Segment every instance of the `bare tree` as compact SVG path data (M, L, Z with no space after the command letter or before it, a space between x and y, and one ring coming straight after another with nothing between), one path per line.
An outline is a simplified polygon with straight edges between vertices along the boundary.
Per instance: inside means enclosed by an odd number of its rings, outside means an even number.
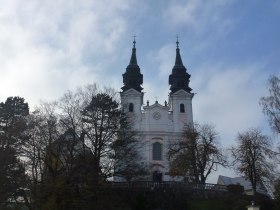
M110 88L106 88L101 91L95 85L78 88L78 90L73 92L69 91L63 96L59 102L49 103L44 103L31 114L28 119L28 134L29 138L24 145L24 153L27 164L28 173L32 182L31 195L33 209L40 209L46 205L54 205L55 208L64 209L75 209L80 205L86 205L91 202L92 197L96 197L100 186L106 182L108 177L113 176L116 171L119 175L131 178L137 175L141 168L137 161L138 155L135 149L136 141L133 137L133 132L130 131L130 127L124 122L128 122L125 114L121 112L116 92ZM122 165L121 170L114 171L115 166Z
M59 135L58 123L57 112L56 114L57 106L56 102L48 103L43 101L40 106L36 107L35 111L30 114L27 119L28 134L29 138L25 142L23 146L23 152L22 154L26 162L26 172L29 176L29 180L31 181L30 190L30 196L29 196L32 201L30 204L30 209L40 209L42 192L42 186L46 184L48 177L50 173L55 174L53 167L50 163L50 160L47 153L54 151L51 148L51 146L57 139Z
M196 124L186 127L183 133L182 139L175 143L172 143L170 147L169 154L171 159L170 166L170 174L174 176L177 175L184 176L188 177L192 181L199 183L205 183L209 175L220 165L226 167L227 165L227 160L225 154L224 156L218 142L218 135L213 126L207 124L203 125Z
M263 108L263 110L264 114L268 116L270 125L272 129L272 130L280 134L280 78L275 75L274 75L269 78L269 96L263 97L260 99L260 103Z
M143 174L144 165L137 161L141 159L137 150L138 145L135 138L135 133L131 131L131 126L127 119L127 116L121 112L118 95L116 91L111 88L104 88L101 92L96 85L89 85L91 86L80 87L74 92L68 91L61 99L59 104L60 110L60 124L63 130L71 129L76 134L72 138L77 138L81 141L82 145L90 147L97 161L100 168L99 173L104 177L112 176L113 174L131 179L133 175L134 179L141 173Z
M60 110L59 120L60 118L60 125L63 130L73 129L71 130L75 131L76 135L80 135L83 131L82 124L83 126L82 119L82 112L81 112L85 107L89 105L92 99L97 93L99 91L97 85L96 84L92 85L88 85L84 87L80 87L75 91L67 91L62 97L59 101L58 105Z
M252 187L255 194L257 186L261 186L268 180L272 180L274 166L272 160L275 154L272 150L272 146L270 141L268 137L262 133L260 129L253 128L248 130L243 133L239 133L237 139L237 146L231 148L232 157L235 159L233 163L236 167L237 171L243 175L247 179L251 182Z

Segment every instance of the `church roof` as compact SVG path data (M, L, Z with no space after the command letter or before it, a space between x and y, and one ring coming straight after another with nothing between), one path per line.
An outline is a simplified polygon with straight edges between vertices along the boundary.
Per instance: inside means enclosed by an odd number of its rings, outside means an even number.
M249 180L245 179L245 177L233 177L235 178L219 175L218 180L218 184L227 185L235 184L243 186L245 191L249 191L252 190L252 186ZM258 183L256 191L263 194L267 194L267 190L263 185L259 184Z
M218 179L225 185L238 184L244 187L244 190L251 190L252 188L251 183L243 177L235 177L233 178L225 176L219 175L219 178Z

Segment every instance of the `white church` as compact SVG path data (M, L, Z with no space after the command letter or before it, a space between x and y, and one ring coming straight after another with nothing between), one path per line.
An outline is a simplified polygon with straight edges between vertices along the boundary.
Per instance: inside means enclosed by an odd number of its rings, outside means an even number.
M143 101L144 93L142 92L143 76L137 63L135 43L136 43L134 39L130 62L126 69L126 71L123 75L123 83L124 85L120 94L122 107L129 115L133 122L139 143L142 145L140 153L146 162L150 175L148 180L157 182L166 181L171 181L176 179L168 175L169 167L169 163L167 153L170 142L178 140L181 137L184 126L193 123L192 101L193 95L192 90L189 86L190 76L187 72L187 70L183 64L180 54L179 43L177 39L176 45L177 44L175 64L169 77L170 92L168 102L162 105L157 101L153 104L149 104L149 100L145 105Z

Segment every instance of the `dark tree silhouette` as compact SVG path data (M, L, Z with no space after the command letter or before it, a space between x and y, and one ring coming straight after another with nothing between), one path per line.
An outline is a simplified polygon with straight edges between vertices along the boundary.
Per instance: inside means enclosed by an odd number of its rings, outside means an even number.
M207 124L203 125L195 124L196 125L191 125L186 128L183 133L182 138L178 143L172 143L170 147L169 154L171 158L170 167L170 174L174 176L178 175L186 177L195 182L204 184L209 175L220 165L226 167L227 165L227 161L226 157L222 154L222 150L219 148L219 144L217 140L218 135L213 126Z
M82 111L83 129L84 129L86 141L88 142L93 154L94 158L94 163L92 167L94 168L94 173L93 175L96 179L97 183L110 176L112 167L112 163L109 158L109 157L112 152L110 146L117 137L117 133L119 126L119 119L121 114L118 103L112 99L112 97L105 93L99 93L95 96L93 96L91 101L89 105L85 107Z
M79 89L75 92L68 91L59 102L44 102L29 115L28 106L21 98L12 98L0 104L0 177L0 198L3 202L12 196L19 195L20 191L28 189L29 195L24 197L31 202L27 203L30 210L45 209L91 209L96 203L96 199L105 199L102 194L102 190L108 190L108 178L117 175L129 180L143 172L143 165L137 150L138 145L128 122L127 117L120 109L120 105L116 97L116 92L108 88L101 92L94 85ZM25 163L24 168L18 157L23 157ZM17 184L13 189L7 179ZM30 183L24 180L26 171Z
M141 144L137 141L135 132L131 130L131 123L125 113L123 113L120 118L120 126L117 135L117 139L113 142L111 147L114 152L111 158L113 159L114 165L114 177L120 177L127 181L138 180L144 177L147 173L147 167L143 161L141 155L140 156L139 151Z
M271 160L274 156L275 153L272 150L272 146L270 142L268 137L261 132L260 129L253 128L243 133L239 133L237 139L237 146L231 148L231 152L234 159L233 165L235 165L238 172L242 174L245 178L249 180L252 186L254 194L256 192L257 186L261 186L268 180L274 180L272 179L274 168L274 166Z
M28 205L28 201L27 196L24 190L27 186L27 181L24 168L22 161L20 161L19 156L22 152L22 147L24 143L28 138L26 131L26 117L29 113L28 104L24 102L24 99L20 97L9 97L5 102L0 103L0 203L5 204L8 200L16 200L20 196L24 197Z

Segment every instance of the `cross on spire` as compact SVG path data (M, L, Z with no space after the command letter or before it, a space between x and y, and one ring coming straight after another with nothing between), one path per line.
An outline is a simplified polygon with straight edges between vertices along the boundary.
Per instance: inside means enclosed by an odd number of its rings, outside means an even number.
M177 40L176 42L177 48L179 48L179 43L178 39L179 39L178 35L176 36Z
M134 37L133 46L135 48L136 41L135 40L136 36L134 34L133 39Z

